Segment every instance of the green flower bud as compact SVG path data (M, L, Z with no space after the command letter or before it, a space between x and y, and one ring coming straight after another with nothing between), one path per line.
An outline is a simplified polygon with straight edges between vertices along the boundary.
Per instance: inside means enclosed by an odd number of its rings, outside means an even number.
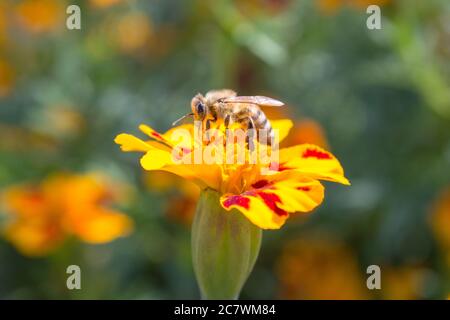
M206 189L201 193L192 227L192 255L194 269L203 299L237 299L244 284L251 272L258 256L261 242L262 230L253 224L237 210L225 211L219 203L220 194L214 190Z

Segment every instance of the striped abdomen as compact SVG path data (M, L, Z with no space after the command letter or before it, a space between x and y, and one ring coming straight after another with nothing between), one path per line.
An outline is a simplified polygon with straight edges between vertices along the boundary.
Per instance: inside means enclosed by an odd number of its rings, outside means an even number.
M262 135L262 138L260 142L271 146L271 142L274 136L274 133L271 124L269 120L264 113L260 108L256 106L252 106L251 115L256 131L257 129L258 137Z
M273 130L271 126L270 122L264 113L257 105L251 104L241 104L235 104L221 109L221 116L224 117L226 125L227 127L227 116L231 116L231 122L237 122L241 124L248 129L252 129L252 123L257 132L259 139L260 135L262 138L260 142L265 144L270 145L274 136Z

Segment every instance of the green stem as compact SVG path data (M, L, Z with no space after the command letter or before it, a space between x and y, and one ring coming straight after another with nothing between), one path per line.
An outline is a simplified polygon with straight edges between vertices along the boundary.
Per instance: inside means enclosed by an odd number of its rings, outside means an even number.
M222 208L219 201L220 196L218 192L207 188L202 193L198 203L196 213L192 227L192 255L194 269L203 299L237 299L244 284L251 272L258 256L262 235L262 230L254 225L237 210L227 211Z

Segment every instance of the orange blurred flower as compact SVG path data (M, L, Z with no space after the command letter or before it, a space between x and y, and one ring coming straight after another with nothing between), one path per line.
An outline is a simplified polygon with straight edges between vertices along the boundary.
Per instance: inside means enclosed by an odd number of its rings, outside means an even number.
M358 267L357 259L350 250L343 244L336 240L319 238L303 238L288 242L285 246L283 250L276 269L276 273L280 284L280 298L285 299L331 299L335 300L360 299L368 299L368 293L365 287L365 281Z
M65 7L63 2L59 0L25 0L16 6L16 12L19 24L29 31L37 33L53 31L58 27L65 27L63 23L65 12Z
M426 272L422 268L411 266L406 266L402 267L386 267L382 268L381 285L381 292L384 299L393 300L409 300L422 299L421 292L423 288Z
M7 39L7 8L5 4L1 2L0 7L0 49L6 43Z
M16 73L14 69L7 61L3 60L0 57L0 98L4 97L9 95L13 89L15 83L16 77Z
M343 7L347 6L353 8L361 10L366 8L371 5L377 5L382 6L387 4L392 0L318 0L318 6L321 11L327 14L333 14Z
M151 172L146 172L145 179L146 185L152 190L163 192L167 192L172 190L176 190L175 194L170 195L167 207L165 213L168 218L187 226L191 225L195 212L197 202L200 195L200 189L197 185L170 172L158 171L153 171Z
M450 187L447 187L438 197L435 202L433 206L432 213L430 219L430 223L435 235L443 250L446 257L446 262L449 267L450 265L450 204Z
M325 132L321 125L316 121L310 118L303 118L295 122L294 126L285 139L281 143L281 147L286 146L299 144L303 144L307 143L316 145L326 149L330 148L327 140ZM262 108L265 114L271 119L278 119L289 118L293 117L290 114L293 108L290 106L282 108Z
M105 205L120 201L119 186L110 184L103 177L92 174L87 175L57 174L46 179L39 184L35 185L28 184L10 187L2 193L6 209L11 219L4 228L4 236L22 253L29 256L41 256L49 253L60 245L67 236L73 235L85 242L95 244L109 242L119 237L129 234L132 229L132 221L125 215Z
M319 123L311 119L304 118L304 119L297 121L293 130L289 134L284 142L287 145L305 144L306 143L314 144L323 148L330 149L324 131Z

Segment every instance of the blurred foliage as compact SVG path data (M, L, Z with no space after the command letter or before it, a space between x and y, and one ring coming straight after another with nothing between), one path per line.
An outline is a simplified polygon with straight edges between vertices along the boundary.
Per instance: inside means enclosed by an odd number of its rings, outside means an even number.
M103 0L69 1L82 7L82 30L67 30L65 25L67 0L2 0L0 7L0 188L25 183L39 183L57 172L98 172L134 188L132 200L117 207L134 220L135 230L130 236L102 245L87 244L71 238L47 256L39 258L24 257L6 240L0 240L0 298L124 298L199 298L191 266L189 216L198 194L174 180L161 189L167 177L147 175L138 167L135 155L122 154L113 141L115 134L132 130L140 123L147 123L161 131L168 129L172 122L188 110L190 99L195 93L228 86L243 94L262 94L278 98L287 103L289 116L299 122L291 139L328 145L341 161L353 186L344 189L327 184L327 200L315 213L291 219L283 229L264 233L262 250L254 271L243 291L242 298L445 298L450 292L449 209L438 196L450 183L450 3L445 0L338 1L286 0L197 1L193 0ZM368 2L382 5L382 30L367 30L365 8ZM382 290L368 291L365 286L367 265L380 265L382 272ZM80 265L82 272L82 291L66 289L66 267L71 264ZM8 218L5 213L0 220L5 226ZM308 118L309 126L300 124Z

